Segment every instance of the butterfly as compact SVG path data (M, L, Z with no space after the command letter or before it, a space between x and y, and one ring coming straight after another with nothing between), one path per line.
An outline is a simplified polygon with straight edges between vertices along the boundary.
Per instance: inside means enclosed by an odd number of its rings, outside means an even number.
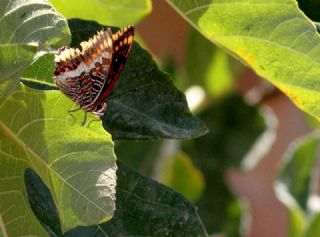
M100 31L87 41L80 43L82 51L77 48L61 47L55 55L54 82L64 94L79 105L84 111L92 113L101 117L104 113L107 107L105 101L111 92L123 69L126 62L132 46L134 34L134 26L130 25L113 34L110 28Z

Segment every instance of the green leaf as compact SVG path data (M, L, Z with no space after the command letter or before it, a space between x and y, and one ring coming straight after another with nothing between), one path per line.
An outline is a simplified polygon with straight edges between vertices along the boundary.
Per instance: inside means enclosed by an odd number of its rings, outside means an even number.
M144 177L121 163L118 163L117 177L118 181L116 196L116 210L113 218L109 221L100 225L95 225L88 227L78 227L65 233L62 237L87 237L94 236L98 237L127 236L145 237L150 236L159 236L192 237L198 236L201 237L207 236L206 232L199 218L195 207L190 203L181 195L166 187L150 179ZM61 236L58 228L59 224L52 200L48 195L50 195L49 190L42 184L40 178L32 174L27 177L30 184L28 191L34 193L30 197L34 204L33 206L39 213L43 213L42 219L46 220L44 224L49 232Z
M19 84L18 80L10 80L0 83L0 105L6 97L11 93L16 90L19 89Z
M211 0L199 1L187 0L183 1L177 0L167 0L185 19L210 40L253 68L258 75L269 80L282 91L289 96L294 103L303 110L318 118L320 117L320 110L319 106L320 98L320 86L318 82L320 75L319 65L320 59L320 39L315 27L308 18L305 17L294 0L276 0L272 1L250 0L246 1L236 0L220 1L222 0Z
M62 0L50 0L58 11L62 13L66 18L79 18L87 20L93 20L98 22L103 25L120 26L125 26L129 24L135 24L152 11L152 4L151 0L105 0L96 1L86 0L70 0L66 1Z
M199 213L209 233L215 233L224 232L228 236L239 236L239 230L241 214L241 207L229 189L229 186L224 179L225 174L228 169L232 167L240 167L246 155L266 128L264 120L257 108L248 105L238 96L232 96L209 108L200 114L200 118L207 124L210 132L206 135L197 139L184 142L182 148L192 159L193 163L203 172L207 186L203 194L196 204L199 208Z
M123 76L118 82L114 91L107 100L108 108L104 117L104 126L112 135L114 139L154 139L165 138L188 139L200 136L206 133L207 129L201 121L190 113L184 94L177 90L174 86L168 75L160 71L152 60L149 54L144 50L135 44L131 53L137 56L128 59L127 66L123 72Z
M163 160L159 171L159 181L164 184L172 188L187 197L190 201L195 202L201 195L204 190L204 186L205 186L203 174L201 172L197 167L195 167L190 158L187 154L181 152L174 155ZM188 180L188 182L185 181Z
M23 73L21 77L22 82L32 88L37 89L47 90L50 89L58 89L56 85L54 83L52 77L53 79L54 63L54 54L52 53L46 53L40 57L27 68Z
M0 58L0 83L9 79L18 80L18 75L32 62L36 52L49 46L56 46L68 44L69 40L69 33L66 21L61 15L54 11L51 5L46 0L32 1L27 1L17 0L13 1L9 0L2 0L0 3Z
M314 167L316 167L318 149L320 138L320 131L314 132L304 137L299 139L292 144L285 155L285 163L282 171L279 177L279 182L283 183L287 188L290 193L304 211L307 212L309 195L311 194L310 189L312 184L313 172Z
M90 225L105 221L112 217L115 207L116 164L111 137L101 127L101 122L92 121L86 128L79 125L82 116L73 115L74 119L67 112L73 103L56 91L44 92L23 88L14 93L5 100L0 106L0 171L0 200L1 206L0 213L5 213L2 218L7 232L9 236L33 235L38 236L46 236L45 231L36 220L30 208L27 204L27 198L24 183L24 171L28 168L35 170L49 188L52 193L62 225L62 230L65 231L78 225Z

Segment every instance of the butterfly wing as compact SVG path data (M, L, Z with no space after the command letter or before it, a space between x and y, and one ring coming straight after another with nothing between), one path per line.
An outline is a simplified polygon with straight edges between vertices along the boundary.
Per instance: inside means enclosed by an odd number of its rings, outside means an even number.
M134 34L134 26L131 25L119 31L112 35L112 46L113 44L112 53L112 60L106 82L103 87L102 92L97 102L98 104L103 103L110 93L115 84L119 77L123 69L126 62L132 46Z
M134 26L129 26L113 34L110 29L99 32L87 41L81 43L82 50L64 47L59 50L55 57L54 81L63 93L75 102L86 111L94 112L102 109L102 113L106 107L101 105L110 93L123 68L129 53L133 40L134 30Z

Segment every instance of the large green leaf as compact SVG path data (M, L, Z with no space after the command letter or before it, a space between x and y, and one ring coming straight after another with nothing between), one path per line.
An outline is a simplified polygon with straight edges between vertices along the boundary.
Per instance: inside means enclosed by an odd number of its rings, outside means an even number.
M110 219L113 214L115 207L116 166L111 137L101 127L101 122L93 121L86 127L79 126L82 116L73 115L74 119L67 112L73 103L56 91L44 92L24 88L14 93L6 99L0 107L0 198L2 218L7 232L10 236L32 235L39 236L47 236L40 226L28 205L24 182L24 172L26 168L31 168L36 171L48 186L53 195L61 222L63 232L78 225L92 225Z
M203 237L207 235L201 221L198 216L196 208L181 195L166 187L150 179L144 177L121 163L118 163L117 177L118 181L116 197L116 210L113 218L109 221L105 223L88 227L78 227L65 233L63 237L105 237L128 236L144 237L155 236L190 237ZM31 204L37 216L43 220L42 223L52 236L61 236L58 217L48 189L42 184L40 179L33 172L29 172L26 177L29 184L28 188L28 192L34 194L29 196Z
M57 46L69 43L69 33L66 21L60 14L58 14L46 0L30 0L26 1L18 0L1 0L0 5L0 83L7 79L18 80L17 76L31 63L37 51L47 46Z
M106 130L112 134L113 139L147 139L170 138L178 138L183 139L196 137L204 134L207 130L204 124L197 118L192 116L190 112L184 95L174 87L169 75L159 70L149 53L142 49L138 44L134 43L132 51L118 82L107 100L108 108L103 119L103 124ZM23 76L24 81L31 83L38 83L38 85L32 85L38 88L47 88L54 85L50 77L53 63L51 56L43 56L31 66ZM72 33L72 47L79 47L80 42L89 38L102 28L102 26L94 22L73 19L68 21L70 29Z
M232 167L241 167L244 159L259 137L266 129L265 122L257 108L248 105L238 96L231 96L204 111L200 116L207 125L210 132L204 136L193 140L183 142L182 149L191 157L193 162L204 174L206 185L205 191L196 204L199 208L199 214L203 221L209 233L214 233L223 232L228 236L240 236L239 229L241 213L241 208L233 194L231 192L224 178L226 171Z
M230 53L240 59L255 70L257 74L269 80L291 98L293 102L303 110L318 118L320 117L320 107L318 106L320 101L320 83L319 85L320 71L319 67L320 59L320 39L315 27L309 19L304 16L295 0L275 0L271 1L255 0L206 0L202 1L198 0L167 0L177 11L205 36L210 40L225 49Z
M103 25L124 26L130 24L135 24L139 21L145 16L151 12L152 6L151 0L105 0L94 1L90 0L50 0L58 11L62 13L65 17L70 18L79 18L89 20L93 20L98 22Z

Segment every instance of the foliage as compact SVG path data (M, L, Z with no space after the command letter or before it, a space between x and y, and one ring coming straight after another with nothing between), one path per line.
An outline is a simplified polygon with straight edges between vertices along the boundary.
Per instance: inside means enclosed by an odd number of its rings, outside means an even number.
M151 226L149 230L135 228L139 220L132 219L132 224L122 228L117 227L123 220L122 216L142 200L144 193L125 186L128 177L134 187L144 179L139 175L126 170L125 166L121 165L116 178L117 165L111 135L102 127L104 123L114 138L147 139L164 138L190 138L198 136L206 132L206 128L200 120L192 116L188 109L184 95L173 87L168 75L160 71L146 51L135 45L132 54L120 81L126 82L126 87L119 84L108 101L109 109L113 114L100 122L90 114L87 126L79 126L83 115L81 111L70 116L68 110L72 109L75 105L58 91L52 81L54 51L50 47L56 48L68 44L71 26L72 45L86 39L102 26L92 22L76 20L67 21L45 0L37 2L9 1L1 1L2 19L0 26L2 30L0 73L2 102L0 106L1 115L0 126L0 140L1 148L0 164L1 174L0 211L2 231L10 236L32 235L36 236L59 235L78 226L90 226L105 222L114 216L106 225L114 222L114 233L148 234L160 231ZM134 208L138 215L153 222L157 220L165 233L177 232L186 237L181 230L197 235L205 236L205 232L193 206L177 193L166 189L154 182L145 180L141 187L150 186L151 192L161 208L160 196L167 191L165 202L169 202L168 207L172 206L173 210L163 209L163 217L170 213L173 219L169 222L155 212L156 207L141 203L145 210L143 215L143 208ZM32 183L31 169L45 183L43 184ZM88 228L76 229L76 236L87 233ZM138 100L131 105L131 114L128 107L133 95ZM116 186L128 191L118 191L116 204ZM164 110L171 111L171 117L165 115ZM130 198L135 205L128 205L127 198ZM179 203L181 212L173 208ZM44 184L49 191L43 195ZM122 121L121 125L113 125L116 121ZM131 115L120 119L121 114ZM141 122L136 118L141 113ZM143 100L151 104L140 104ZM130 192L137 193L131 198ZM141 195L136 201L133 197ZM170 192L172 203L168 198ZM51 218L52 213L57 216ZM154 221L149 214L154 216Z
M319 119L319 85L318 81L319 40L315 25L304 15L299 6L316 22L320 16L312 10L313 1L276 0L269 2L258 0L204 0L166 0L194 28L190 33L186 49L184 70L168 62L167 67L174 77L159 69L149 52L135 42L128 60L118 82L106 101L108 108L101 120L89 113L87 125L81 126L83 111L68 113L77 106L63 95L52 81L55 51L62 46L78 47L81 41L86 40L102 28L110 26L114 32L126 24L136 24L152 11L151 0L92 1L26 0L2 0L0 6L0 237L33 236L79 237L84 236L161 236L190 237L217 234L228 236L243 236L241 225L245 209L240 201L233 193L224 175L231 169L244 169L262 159L274 140L270 138L262 153L259 149L266 134L274 138L275 126L257 105L250 105L232 90L238 74L243 68L239 61L250 67L285 93L303 110ZM279 198L288 208L290 217L288 236L303 237L319 236L320 219L318 206L319 196L312 188L319 144L319 132L315 131L293 144L285 155L283 169L276 182L276 192ZM199 96L199 85L205 96L196 110L199 117L192 115L187 103ZM189 98L174 86L179 84L186 92Z

